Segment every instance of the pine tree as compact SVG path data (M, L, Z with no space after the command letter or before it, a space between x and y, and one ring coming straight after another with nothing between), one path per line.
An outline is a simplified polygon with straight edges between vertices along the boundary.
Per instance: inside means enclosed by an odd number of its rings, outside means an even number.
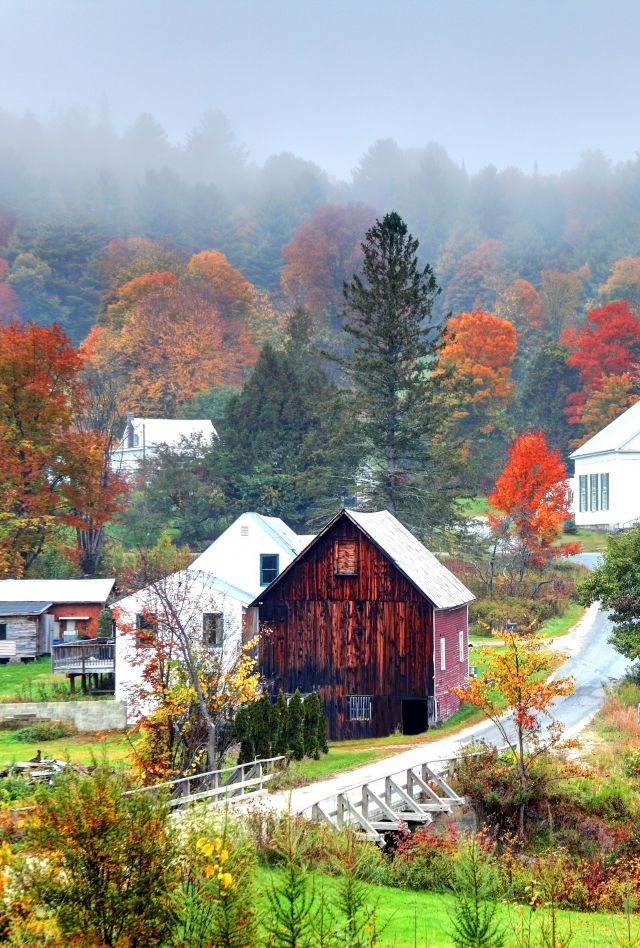
M316 700L319 709L319 713L317 723L317 746L320 752L326 754L329 752L328 740L327 739L328 724L321 696L318 692L315 692Z
M320 753L318 745L318 707L315 698L315 691L305 696L303 703L304 718L303 723L303 737L304 753L306 757L312 757L316 759L320 758Z
M304 736L303 732L304 716L304 711L302 698L299 690L297 688L288 703L287 728L287 749L297 761L304 758Z
M252 709L252 705L243 705L236 712L233 723L233 732L234 736L240 743L240 750L238 760L239 764L250 762L256 758L253 732Z
M443 330L433 315L434 302L440 291L430 265L419 267L417 255L418 243L408 232L406 224L395 211L387 215L367 232L363 245L363 279L356 275L344 287L344 328L355 344L351 357L340 362L354 392L354 414L358 419L357 429L369 473L365 481L371 507L385 507L423 537L455 522L454 492L458 492L456 453L444 443L443 432L447 409L444 400L439 399L432 373Z
M286 698L284 692L280 689L274 708L274 734L272 748L274 756L286 755L288 748L287 740L288 738L288 710Z
M477 842L474 838L462 851L456 864L455 883L455 901L453 911L451 935L452 941L456 948L501 948L505 943L505 935L503 927L499 922L497 904L495 898L495 876L487 858L482 853Z

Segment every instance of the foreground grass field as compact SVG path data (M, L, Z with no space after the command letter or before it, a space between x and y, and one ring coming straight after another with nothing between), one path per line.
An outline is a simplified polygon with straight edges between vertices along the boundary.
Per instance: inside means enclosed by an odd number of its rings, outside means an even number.
M377 924L382 931L378 944L395 948L450 948L454 945L449 933L454 902L453 896L437 893L414 891L370 884L365 885L370 905L376 907ZM596 948L629 943L624 940L618 941L616 934L621 937L626 922L622 916L600 913L584 913L561 911L558 915L560 931L558 935L566 938L572 933L571 944L579 948ZM499 915L507 936L507 946L516 946L530 943L518 939L514 930L527 929L530 924L532 934L537 934L545 917L544 908L531 911L528 907L515 904L500 903ZM330 904L336 904L340 880L314 872L312 879L316 893L324 892ZM279 871L263 869L259 875L259 885L263 895L262 904L267 908L267 893L273 884L277 884L280 877ZM640 936L640 921L633 919L631 931ZM566 944L570 942L558 940L557 945ZM540 943L534 939L531 944Z

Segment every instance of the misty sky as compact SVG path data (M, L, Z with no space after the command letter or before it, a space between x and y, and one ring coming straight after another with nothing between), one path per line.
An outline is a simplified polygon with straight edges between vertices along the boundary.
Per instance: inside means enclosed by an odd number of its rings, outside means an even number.
M640 145L636 108L640 83L640 2L634 0L308 0L0 0L0 107L13 111L29 110L46 119L75 102L87 107L97 119L103 94L119 131L143 111L154 112L174 141L182 140L207 108L226 111L251 158L260 162L270 154L288 150L315 161L334 175L347 178L364 151L379 137L393 137L404 147L437 141L472 171L491 161L501 167L514 163L529 172L536 160L542 173L573 166L583 151L598 147L615 161L633 158Z

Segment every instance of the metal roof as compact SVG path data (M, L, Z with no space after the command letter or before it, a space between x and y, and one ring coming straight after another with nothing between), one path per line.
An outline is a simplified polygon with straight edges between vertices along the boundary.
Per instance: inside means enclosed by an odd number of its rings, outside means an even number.
M139 451L145 446L149 448L161 445L178 446L183 438L189 439L195 436L200 436L206 441L211 441L218 436L211 421L207 419L177 419L143 418L133 417L127 424L121 441L115 450L116 453L126 452L130 450ZM133 432L138 436L139 442L135 447L129 447L126 442L129 425L133 427Z
M304 556L318 538L322 537L341 516L345 515L368 536L371 541L387 556L406 577L437 609L450 609L472 602L476 597L469 589L388 511L365 513L344 509L301 551L300 556ZM262 599L297 564L295 559L254 600L252 605L258 605Z
M112 577L107 579L24 579L20 580L12 579L0 580L0 604L8 602L20 602L49 601L53 603L104 603L110 594L115 581Z
M264 516L255 512L249 512L245 515L251 518L254 522L262 526L266 533L272 537L285 551L291 555L296 556L306 543L280 518Z
M345 514L385 553L412 583L439 609L448 609L469 603L475 599L474 594L432 553L398 520L387 510L367 513L345 509Z
M40 601L32 601L18 602L4 601L0 603L0 616L4 617L15 616L25 616L40 615L45 612L54 604L52 602Z
M636 453L640 450L640 446L630 444L640 433L640 401L638 401L588 440L571 454L571 458L579 458L595 454L629 450Z

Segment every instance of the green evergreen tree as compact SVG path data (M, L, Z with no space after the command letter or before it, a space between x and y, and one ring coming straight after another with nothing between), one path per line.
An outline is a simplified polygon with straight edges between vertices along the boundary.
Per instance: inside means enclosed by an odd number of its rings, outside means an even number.
M565 411L568 395L580 388L579 371L575 368L568 365L566 360L569 352L565 347L552 343L548 343L535 353L527 367L526 379L519 399L517 411L517 425L520 430L531 429L542 431L550 447L557 449L563 458L567 458L571 450L569 441L580 438L581 426L570 424Z
M452 941L456 948L501 948L505 943L505 931L498 918L498 909L495 896L497 879L489 860L482 852L475 838L464 845L456 863L454 884L455 900L452 916L451 935Z
M374 508L382 506L397 516L422 538L458 521L454 499L459 492L459 459L452 447L440 439L448 407L438 397L432 371L441 342L443 326L437 322L432 309L440 291L430 265L420 267L417 256L418 242L410 235L403 220L395 212L386 215L368 231L362 247L364 255L362 278L356 275L344 287L344 328L354 341L353 355L340 363L353 389L353 410L358 419L357 433L368 470L364 486L369 495L368 504Z
M280 689L274 708L274 735L272 748L274 756L286 755L288 748L288 710L286 698L284 692Z
M317 923L318 907L313 884L304 866L303 827L295 822L293 817L288 814L281 821L275 837L276 850L284 867L267 892L269 909L264 922L266 938L265 943L271 948L312 948L317 942Z
M303 724L303 739L304 753L306 757L318 759L320 755L318 744L318 708L315 696L315 691L305 696L303 703L303 711L304 715Z
M273 742L276 720L275 709L268 695L264 695L260 700L251 706L253 740L256 758L266 759L273 755Z
M235 739L240 742L240 750L238 760L239 764L250 762L256 758L253 729L252 710L252 705L243 705L236 712L233 723L233 732Z
M303 726L304 724L304 710L302 698L298 688L289 700L288 706L287 723L287 749L296 760L302 760L305 754Z
M322 753L327 754L329 750L328 742L327 738L328 724L323 702L319 692L315 692L315 698L318 709L317 724L317 734L316 738L318 750Z

